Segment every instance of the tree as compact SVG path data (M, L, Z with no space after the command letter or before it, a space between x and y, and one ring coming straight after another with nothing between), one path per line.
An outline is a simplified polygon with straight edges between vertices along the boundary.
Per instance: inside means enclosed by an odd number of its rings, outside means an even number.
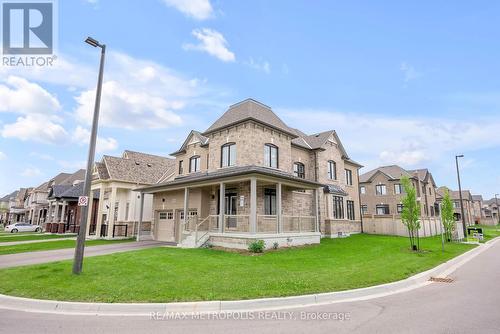
M419 242L420 216L420 205L417 201L416 189L412 184L408 177L404 176L401 180L405 194L405 195L402 199L403 209L401 215L402 223L407 227L410 241L411 249L415 251L418 251L420 247Z
M442 201L441 208L441 218L444 230L444 232L447 242L450 242L452 238L452 234L455 228L454 210L452 201L449 194L448 190L446 190Z

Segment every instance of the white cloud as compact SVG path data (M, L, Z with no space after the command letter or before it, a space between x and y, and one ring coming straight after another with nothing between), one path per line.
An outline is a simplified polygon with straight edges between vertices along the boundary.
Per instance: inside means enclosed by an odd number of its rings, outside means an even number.
M15 76L8 76L6 80L2 80L4 84L0 84L0 111L24 114L51 114L61 109L61 106L58 100L46 90L37 84L36 83L32 83L23 78Z
M29 168L25 168L20 174L21 176L28 177L34 177L42 175L42 173L38 168L32 167L27 167Z
M463 152L490 148L500 146L500 137L497 132L500 127L500 117L469 120L456 120L442 119L437 117L411 118L393 117L369 114L307 109L301 110L289 110L283 109L278 112L285 116L290 124L310 133L319 132L318 124L322 124L323 130L336 129L350 156L369 168L385 164L399 164L405 167L420 167L431 161L435 163L453 156L457 152Z
M86 167L86 163L88 162L81 160L83 161L74 161L60 160L56 162L65 170L85 169Z
M223 35L217 31L207 28L202 29L196 29L192 31L192 35L199 40L200 43L196 44L184 44L183 47L186 50L195 50L205 52L225 62L235 62L235 54L228 49L227 42Z
M199 79L187 79L160 65L151 61L136 59L121 53L110 53L110 58L108 72L105 77L107 81L103 85L99 124L104 126L130 129L163 128L180 125L183 121L177 113L182 109L193 99L202 93ZM93 114L95 98L95 89L90 89L82 92L76 97L77 105L75 112L77 120L89 126Z
M39 159L49 161L54 160L54 159L51 155L42 153L34 152L30 152L29 156Z
M118 147L118 141L112 137L102 138L98 136L97 141L96 148L96 152L99 153L116 150ZM73 141L81 146L86 145L90 142L90 131L80 126L77 126L73 133Z
M405 62L402 62L400 66L400 70L401 70L404 76L404 81L407 82L420 78L422 75L422 73L418 72L413 66Z
M213 16L213 9L211 4L209 0L162 0L167 6L175 8L187 16L192 17L198 20L202 20L207 19Z
M6 160L7 159L7 155L4 153L0 151L0 160Z
M18 117L15 123L10 124L6 124L0 132L4 138L16 138L25 141L30 140L45 143L62 143L67 136L67 133L62 126L50 120L46 116L40 115L25 115L27 116Z
M269 74L271 71L271 67L269 62L264 60L256 61L251 57L250 56L249 60L244 62L244 64L256 70L266 72L264 73Z

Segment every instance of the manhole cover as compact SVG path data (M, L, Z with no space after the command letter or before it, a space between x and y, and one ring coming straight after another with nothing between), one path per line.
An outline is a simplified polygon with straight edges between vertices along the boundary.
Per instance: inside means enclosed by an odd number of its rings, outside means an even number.
M452 283L454 280L452 278L446 277L445 278L439 277L432 277L428 280L432 282L448 283Z

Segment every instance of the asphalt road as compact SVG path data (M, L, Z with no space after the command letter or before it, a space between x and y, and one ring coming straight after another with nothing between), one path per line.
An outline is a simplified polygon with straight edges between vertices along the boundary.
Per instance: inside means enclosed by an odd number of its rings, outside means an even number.
M4 255L0 255L0 269L4 268L36 264L72 259L75 251L74 248L67 248L63 249L44 251L29 252ZM110 244L93 246L89 246L85 248L85 257L110 254L127 251L161 246L166 244L166 243L155 241L143 241L133 242L127 242Z
M453 283L435 283L407 292L371 300L268 312L232 313L204 316L205 319L194 319L189 316L179 319L167 319L167 315L156 315L156 320L146 317L72 316L29 313L0 310L0 333L187 333L362 333L500 333L500 242L468 262L451 275ZM228 318L241 318L236 320Z

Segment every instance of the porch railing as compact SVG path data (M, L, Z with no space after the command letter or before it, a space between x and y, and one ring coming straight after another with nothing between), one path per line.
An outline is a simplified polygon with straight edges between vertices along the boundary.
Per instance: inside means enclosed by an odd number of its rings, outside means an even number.
M248 215L225 215L224 218L224 232L231 233L237 233L241 232L246 233L250 232L250 216Z
M275 215L257 215L257 233L278 233L278 223L277 216Z
M200 221L195 227L195 245L198 246L199 242L203 239L204 239L207 234L213 231L217 231L218 229L218 220L219 216L217 215L210 215Z
M296 232L315 232L315 222L316 216L289 216L283 215L282 218L283 233Z

